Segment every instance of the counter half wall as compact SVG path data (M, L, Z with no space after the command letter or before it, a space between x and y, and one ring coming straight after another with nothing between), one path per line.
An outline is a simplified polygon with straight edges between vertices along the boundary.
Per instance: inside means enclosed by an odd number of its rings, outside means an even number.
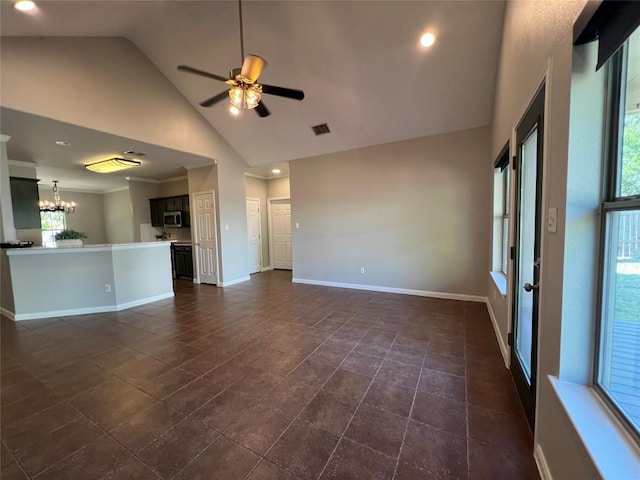
M170 242L148 242L143 243L104 245L91 245L79 247L7 249L2 252L8 262L10 282L4 282L2 295L12 294L13 302L2 302L2 313L15 320L22 320L116 311L156 301L174 296L170 250ZM13 303L13 312L6 308ZM8 293L6 283L10 284Z

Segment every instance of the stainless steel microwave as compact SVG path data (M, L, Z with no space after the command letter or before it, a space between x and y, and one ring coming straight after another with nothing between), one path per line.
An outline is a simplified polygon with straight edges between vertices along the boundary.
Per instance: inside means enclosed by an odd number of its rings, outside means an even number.
M169 212L164 212L164 227L182 227L182 211L171 211Z

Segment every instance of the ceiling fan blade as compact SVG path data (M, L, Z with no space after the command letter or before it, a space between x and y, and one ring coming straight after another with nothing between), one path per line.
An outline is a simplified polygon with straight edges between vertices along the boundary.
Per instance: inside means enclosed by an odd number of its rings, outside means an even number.
M304 100L304 92L300 90L262 84L261 83L263 93L299 100Z
M205 77L224 82L225 82L229 79L212 73L207 72L191 67L184 65L180 65L176 68L181 71L194 74Z
M200 106L205 107L210 107L226 98L229 98L228 93L228 91L224 91L200 103Z
M254 109L260 117L266 117L270 115L270 111L267 108L262 101L261 101Z
M240 73L243 78L248 79L252 83L256 82L262 71L267 65L266 61L262 57L252 54L248 54L244 59Z

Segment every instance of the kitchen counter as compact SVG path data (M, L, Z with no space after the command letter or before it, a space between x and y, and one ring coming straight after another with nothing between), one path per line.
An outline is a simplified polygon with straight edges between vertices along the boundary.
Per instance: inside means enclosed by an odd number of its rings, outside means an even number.
M47 248L39 247L1 250L3 269L8 265L8 272L3 273L2 292L2 313L16 320L53 317L120 310L174 296L169 241L140 243L87 245L72 247Z
M6 250L8 256L19 255L57 254L80 253L137 249L143 249L159 247L165 247L172 243L168 241L157 241L155 242L123 243L124 244L93 244L78 246L67 246L51 248L49 247L36 247L13 249Z

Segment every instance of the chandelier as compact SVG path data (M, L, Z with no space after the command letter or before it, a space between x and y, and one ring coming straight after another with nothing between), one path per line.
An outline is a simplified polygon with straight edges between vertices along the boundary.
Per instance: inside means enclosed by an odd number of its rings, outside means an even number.
M57 180L54 180L53 183L54 202L44 201L39 201L39 210L42 212L51 212L62 211L67 214L74 213L76 206L75 202L65 202L60 199L60 196L58 191Z

